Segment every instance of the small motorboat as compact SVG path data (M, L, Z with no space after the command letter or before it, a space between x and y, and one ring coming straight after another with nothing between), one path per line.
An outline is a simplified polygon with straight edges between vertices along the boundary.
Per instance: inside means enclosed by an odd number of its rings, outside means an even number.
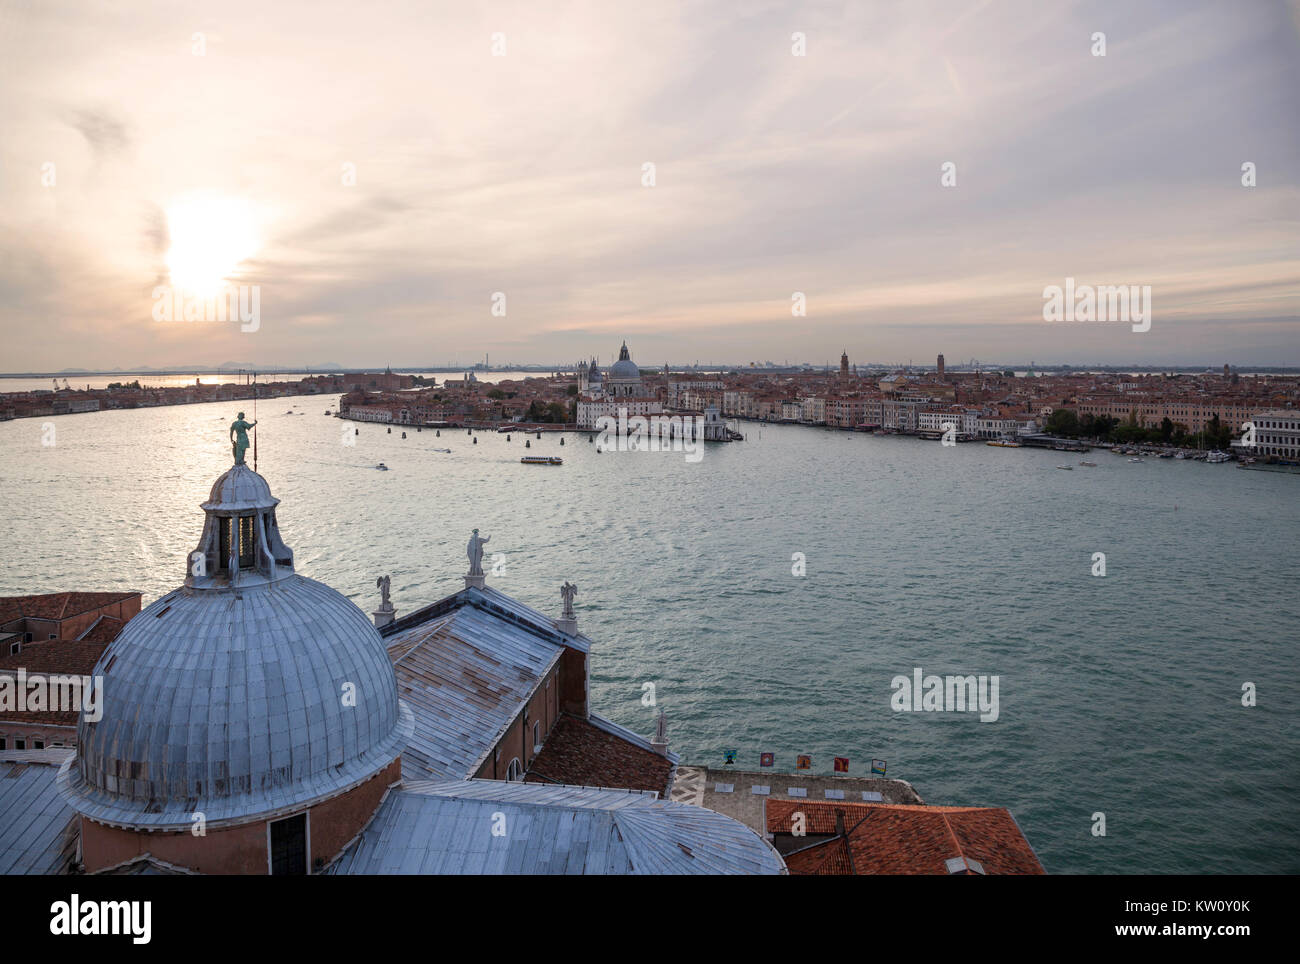
M382 471L387 471L389 470L385 463L381 462L375 466L376 469Z
M1091 461L1085 460L1081 460L1079 464L1082 466L1091 467L1096 467L1097 463Z
M1056 467L1057 469L1071 471L1073 468L1073 466L1067 465L1057 465Z
M1128 459L1129 463L1143 463L1145 460L1141 458L1134 457Z
M448 448L434 448L432 451L441 453L450 454L452 450Z

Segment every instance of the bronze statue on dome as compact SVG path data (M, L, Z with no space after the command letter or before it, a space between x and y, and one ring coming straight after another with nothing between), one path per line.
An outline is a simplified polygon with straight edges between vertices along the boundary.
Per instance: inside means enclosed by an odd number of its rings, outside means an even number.
M250 423L243 420L245 412L239 412L237 419L230 425L230 436L232 444L232 452L235 466L245 464L244 455L249 445L247 430L256 425L256 421Z

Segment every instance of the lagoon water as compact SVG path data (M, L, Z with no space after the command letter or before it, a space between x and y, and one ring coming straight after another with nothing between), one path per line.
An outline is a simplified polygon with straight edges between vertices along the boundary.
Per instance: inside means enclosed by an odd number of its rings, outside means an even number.
M698 464L677 453L598 453L583 435L525 436L405 429L358 423L353 447L342 443L354 424L322 417L337 395L260 401L259 467L282 502L278 522L301 572L340 589L368 612L378 604L375 578L390 573L394 604L405 613L460 589L470 528L489 534L490 584L544 611L558 613L560 583L576 582L579 626L594 639L592 705L606 716L648 734L656 711L642 705L643 682L653 682L683 762L720 765L723 748L738 748L742 766L756 769L759 751L776 751L778 771L792 771L795 753L811 753L816 771L829 772L833 755L849 756L854 775L879 758L931 803L1007 806L1051 873L1300 873L1300 835L1291 808L1300 791L1296 554L1300 476L1152 458L1142 465L1096 450L1089 469L1067 454L742 423L746 442L711 446ZM6 538L0 552L0 593L139 588L147 603L182 581L211 483L231 462L225 431L237 406L213 404L20 420L0 424ZM900 713L891 709L892 678L924 673L999 676L999 718L983 724L974 713ZM563 456L560 468L523 466L523 454ZM1106 577L1090 575L1095 551L1106 554ZM1240 702L1247 681L1257 686L1258 706ZM807 575L792 576L793 554L804 554ZM1105 813L1106 837L1092 834L1097 812Z

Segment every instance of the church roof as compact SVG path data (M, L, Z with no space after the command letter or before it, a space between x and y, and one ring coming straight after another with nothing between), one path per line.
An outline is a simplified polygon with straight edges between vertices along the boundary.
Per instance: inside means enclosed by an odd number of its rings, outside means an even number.
M658 799L653 793L595 788L475 780L465 781L407 783L387 795L369 826L328 872L342 874L597 874L783 874L783 861L767 841L745 825L705 808Z
M70 803L87 816L102 822L131 826L189 825L192 812L203 810L209 823L242 819L340 793L367 778L400 754L413 720L399 710L392 668L374 626L354 604L326 585L292 573L274 584L258 585L236 593L180 588L162 597L129 622L96 665L94 675L103 677L102 719L78 724L78 754L61 776ZM354 687L356 705L346 705L342 697L348 684Z
M588 652L591 644L583 635L560 632L551 619L489 587L468 588L385 627L384 635L397 677L399 697L411 707L416 724L403 758L403 774L414 779L471 777L560 657L566 647Z
M270 511L278 503L264 478L240 463L216 480L208 500L200 552L215 560L219 533L232 527L229 516L251 519L261 544L251 569L241 564L234 582L210 570L161 597L126 624L94 666L98 720L82 714L77 731L77 753L61 769L57 781L67 803L91 820L130 828L189 829L193 812L203 811L209 824L236 823L306 806L343 792L369 778L399 756L415 722L409 710L399 705L393 668L377 630L355 604L330 587L295 573Z
M75 858L77 836L73 810L63 801L56 788L55 780L58 766L47 764L51 751L44 751L47 763L17 761L7 754L8 762L0 762L0 860L0 875L40 874L45 875L65 873ZM61 755L70 755L71 751L63 750Z
M270 509L278 505L280 500L272 496L269 485L264 478L243 463L235 465L216 480L212 487L208 501L200 506L205 511L236 512L257 509Z

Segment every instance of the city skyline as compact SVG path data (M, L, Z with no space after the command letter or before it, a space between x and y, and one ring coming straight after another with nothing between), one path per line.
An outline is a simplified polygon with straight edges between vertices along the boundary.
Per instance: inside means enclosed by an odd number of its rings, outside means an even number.
M400 358L572 359L627 337L641 358L758 360L868 358L1036 359L1047 365L1298 365L1300 139L1287 98L1300 84L1296 4L1085 4L1066 11L976 2L840 12L778 4L737 14L690 3L615 10L575 5L543 12L505 3L441 15L436 29L412 29L412 15L366 23L372 44L353 46L345 8L289 7L150 5L143 21L100 9L69 17L11 8L0 50L10 69L0 99L11 135L0 148L0 300L8 371L44 371L337 360L372 369ZM1151 286L1152 326L1043 320L1044 290L1067 283ZM155 321L153 291L185 280L201 290L216 279L260 288L260 323Z

